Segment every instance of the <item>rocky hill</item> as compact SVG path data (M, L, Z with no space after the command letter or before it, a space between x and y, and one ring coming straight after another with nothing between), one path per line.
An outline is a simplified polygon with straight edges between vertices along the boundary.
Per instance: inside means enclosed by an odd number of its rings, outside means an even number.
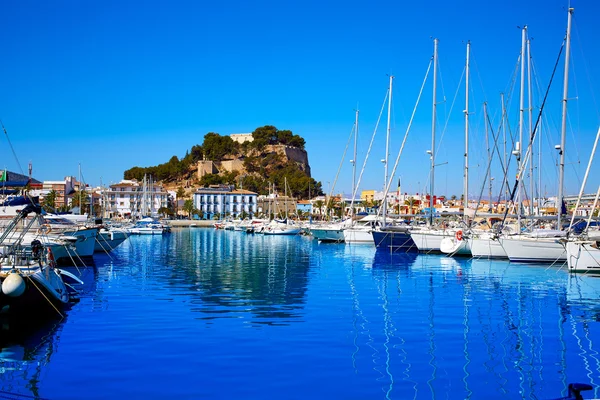
M280 194L286 190L283 185L287 183L289 193L296 197L307 198L322 193L321 183L312 180L304 139L287 130L279 130L273 126L264 126L257 129L250 134L240 134L225 136L210 132L205 135L203 144L193 146L181 160L175 155L166 163L151 167L134 167L124 172L124 179L143 179L143 175L150 175L170 191L182 188L189 192L199 187L206 187L213 184L229 184L261 194L267 194L274 184Z

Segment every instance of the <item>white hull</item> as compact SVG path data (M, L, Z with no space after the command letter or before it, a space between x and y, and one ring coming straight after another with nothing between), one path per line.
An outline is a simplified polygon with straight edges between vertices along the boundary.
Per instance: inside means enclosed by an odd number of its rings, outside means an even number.
M482 237L469 238L471 252L472 256L478 258L507 258L507 255L499 240L498 239L494 239Z
M265 235L297 235L301 232L301 228L268 228L262 233Z
M310 230L312 236L316 239L320 241L335 242L344 242L344 236L343 229L339 228L314 228Z
M600 273L600 250L595 244L596 242L570 241L566 243L567 260L569 272L596 272Z
M419 251L425 252L434 251L440 251L441 243L444 238L454 237L454 232L436 231L432 231L426 232L422 230L420 231L411 232L411 237L415 243Z
M348 228L343 231L344 240L346 243L363 244L374 244L372 233L372 229Z
M501 238L500 241L510 261L519 262L546 262L550 263L559 262L563 262L567 260L565 248L561 242L557 239L543 238L530 238L523 236L517 236L509 238Z
M457 240L456 237L446 237L441 240L440 245L440 252L451 255L471 255L471 250L469 242L466 237L461 240Z
M129 231L130 234L143 235L162 235L163 233L163 229L161 228L154 228L145 227L141 228L130 228Z

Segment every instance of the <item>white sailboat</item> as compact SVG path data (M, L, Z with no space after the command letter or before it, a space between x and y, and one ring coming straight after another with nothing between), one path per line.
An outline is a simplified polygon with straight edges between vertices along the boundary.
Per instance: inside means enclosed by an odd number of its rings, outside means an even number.
M465 118L465 151L464 155L465 159L464 174L463 214L466 223L468 216L467 210L468 206L468 171L469 165L468 161L469 147L469 74L470 42L467 42L465 74L466 77L465 82L465 102L466 102L464 114ZM451 255L471 255L470 242L467 236L469 235L468 230L457 230L453 236L446 236L441 240L439 250L443 253Z
M436 154L435 147L435 137L436 117L437 103L436 99L437 85L438 43L438 39L434 39L433 74L433 90L432 113L432 139L431 150L427 150L430 157L431 164L430 169L430 193L429 216L429 223L427 228L411 231L411 237L420 252L439 252L442 240L446 237L453 236L454 232L447 231L446 229L436 229L433 225L433 221L435 208L434 199L434 186L435 158Z
M566 234L561 231L563 194L564 184L564 170L567 112L568 88L568 80L570 49L570 37L573 8L569 8L568 13L568 20L565 40L566 46L563 88L561 141L560 150L559 182L557 204L557 224L558 230L554 232L533 232L512 237L500 238L501 243L510 261L529 262L563 262L567 260L566 250L559 238ZM518 179L522 176L524 171L524 165L520 164ZM525 29L523 35L522 53L524 56L525 46ZM530 140L527 157L531 154L532 144ZM521 87L523 88L523 64L522 62L522 80ZM521 115L523 112L523 106L521 106ZM518 202L522 202L521 196ZM522 127L522 117L520 123Z

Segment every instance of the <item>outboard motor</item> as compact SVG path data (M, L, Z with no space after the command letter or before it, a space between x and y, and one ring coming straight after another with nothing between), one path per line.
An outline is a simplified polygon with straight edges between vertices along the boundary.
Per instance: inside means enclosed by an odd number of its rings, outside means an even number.
M44 247L40 241L38 240L33 240L31 243L31 247L32 255L34 260L40 260L41 257L43 253L43 249Z

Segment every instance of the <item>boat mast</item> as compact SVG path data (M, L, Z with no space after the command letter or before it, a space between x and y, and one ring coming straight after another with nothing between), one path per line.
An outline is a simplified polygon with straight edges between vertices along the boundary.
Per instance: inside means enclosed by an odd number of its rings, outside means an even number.
M570 47L570 38L572 15L574 11L574 8L569 8L568 13L568 18L566 38L566 52L565 57L564 80L562 106L561 142L560 147L559 183L557 203L557 221L558 225L557 229L561 229L562 206L563 196L564 175L565 155L566 133L567 103L568 97L568 77L569 69Z
M493 178L491 175L491 171L488 167L489 191L489 195L488 199L489 203L489 212L493 212L493 208L492 197L493 196L492 189L492 184ZM488 165L491 166L491 152L489 140L489 134L488 125L486 122L485 127L485 138L487 151L488 161ZM488 121L487 120L487 102L484 102L483 106L484 108L484 120Z
M79 162L78 166L79 174L79 208L78 215L81 215L82 213L82 206L83 208L82 199L82 191L81 172L81 167Z
M518 163L517 167L519 172L523 172L523 159L522 155L523 141L524 108L524 99L525 67L525 51L526 47L527 25L522 30L521 64L520 92L519 115L519 139L517 151ZM519 231L521 227L521 213L523 201L523 181L522 177L519 177L518 199L518 208L517 215Z
M433 85L432 108L432 141L430 153L431 166L430 179L430 200L429 221L430 225L433 225L434 194L434 179L435 157L435 137L436 115L436 103L437 75L438 41L437 37L434 41L434 55L433 62L434 66L433 73Z
M470 56L470 42L468 40L467 45L465 75L466 76L465 85L466 94L465 95L465 103L466 103L464 112L465 116L465 142L464 165L464 172L463 217L464 221L467 222L468 216L467 217L468 199L468 186L469 180L468 176L469 162L468 158L469 142L469 78Z
M530 148L530 154L529 167L530 175L530 201L529 214L532 215L534 214L534 206L533 202L535 199L534 190L535 192L534 166L533 157L534 153L533 152L534 140L532 136L533 128L533 118L532 113L533 109L532 98L531 66L531 60L530 39L527 39L527 60L528 100L528 128L529 136L532 138L529 144Z
M358 126L359 120L359 111L358 106L355 112L354 147L353 158L351 161L353 170L352 185L352 195L351 204L350 215L351 221L354 216L354 204L356 188L356 169L357 147Z
M499 95L501 96L502 116L502 126L504 150L504 168L508 168L507 159L507 149L506 126L505 119L506 114L504 98L504 92ZM504 197L505 203L508 199L509 183L508 185L507 175L505 172L504 180L506 185Z
M388 179L388 169L389 147L391 127L391 116L392 94L392 87L394 75L390 75L389 80L389 93L388 104L387 127L386 146L385 159L383 160L384 166L384 187L383 210L383 226L387 225L386 224L387 204L387 196L386 191Z

